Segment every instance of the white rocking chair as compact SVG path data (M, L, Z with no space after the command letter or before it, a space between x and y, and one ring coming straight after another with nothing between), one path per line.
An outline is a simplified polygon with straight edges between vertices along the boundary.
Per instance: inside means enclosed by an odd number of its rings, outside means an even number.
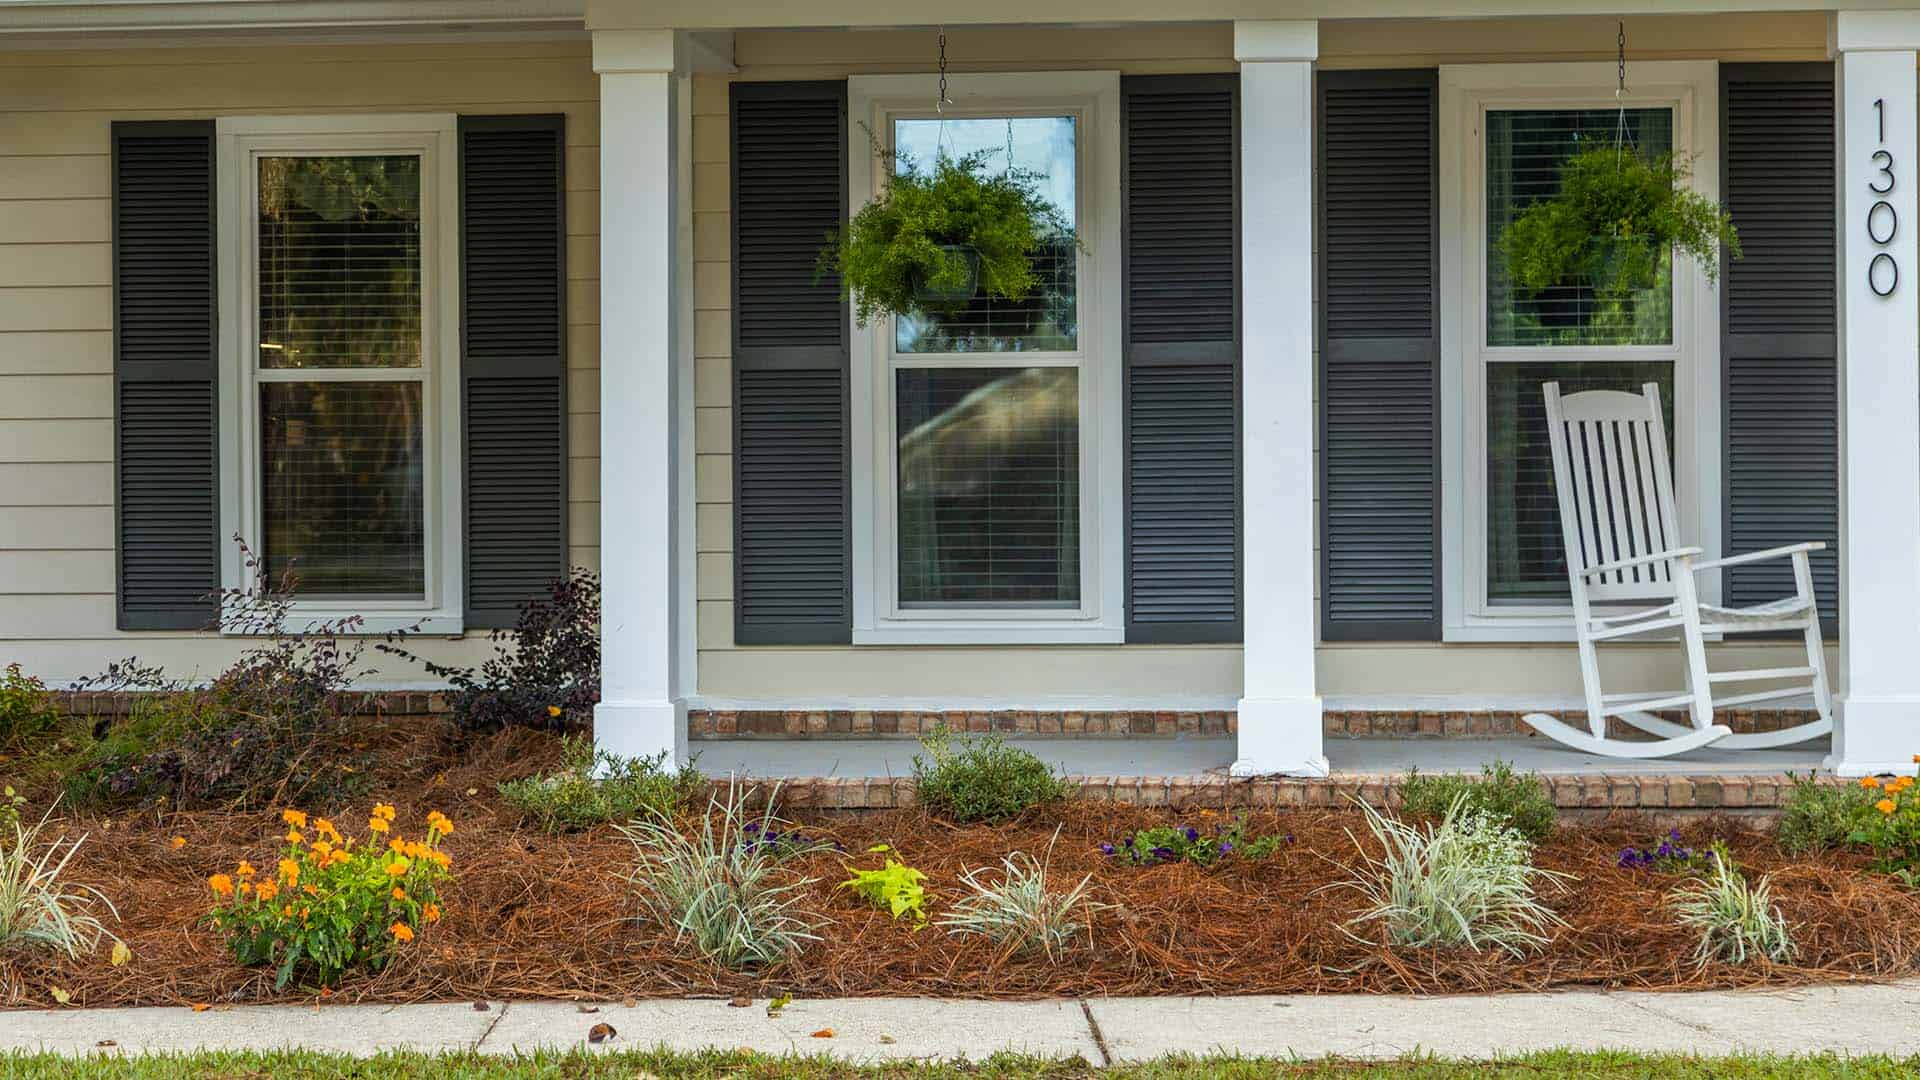
M1704 561L1701 548L1679 545L1670 464L1657 384L1646 384L1642 395L1602 390L1561 396L1557 382L1543 386L1587 713L1586 732L1540 712L1523 718L1540 733L1582 751L1623 758L1661 758L1711 744L1738 750L1794 745L1832 732L1832 707L1809 556L1826 545L1810 542ZM1600 642L1678 629L1686 655L1687 691L1608 695L1602 692L1596 649ZM1693 574L1700 571L1786 557L1792 558L1797 592L1790 598L1734 609L1700 603ZM1708 672L1705 645L1707 635L1801 631L1807 652L1806 666ZM1810 695L1819 718L1785 730L1737 735L1714 721L1714 709ZM1658 738L1636 741L1607 737L1608 720L1615 717ZM1715 699L1714 688L1727 683L1778 683L1793 680L1792 684ZM1654 710L1688 708L1691 726L1663 721Z

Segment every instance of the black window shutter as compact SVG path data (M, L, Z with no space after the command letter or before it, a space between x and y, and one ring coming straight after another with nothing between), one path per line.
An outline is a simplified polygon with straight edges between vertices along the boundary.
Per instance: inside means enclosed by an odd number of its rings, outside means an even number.
M1811 560L1825 634L1838 636L1838 432L1834 70L1830 62L1721 64L1723 197L1740 235L1745 258L1725 264L1722 288L1724 546L1729 555L1815 539L1830 545ZM1732 605L1761 602L1793 593L1792 565L1780 560L1725 570L1724 597Z
M830 231L842 224L847 208L845 82L733 83L731 94L734 484L734 637L737 644L831 644L851 641L851 610L848 405L848 314L835 276L815 274L816 258Z
M112 126L117 589L116 624L122 630L204 629L214 622L219 575L217 408L218 332L214 124L210 121L115 122Z
M1127 76L1122 82L1123 239L1125 404L1126 640L1131 643L1239 642L1242 638L1239 432L1238 75Z
M465 625L477 628L512 627L521 604L545 593L550 582L568 570L565 250L564 117L559 115L461 116L462 362L465 458Z
M1321 71L1318 76L1319 334L1320 457L1320 635L1323 640L1439 640L1441 633L1439 510L1437 151L1437 72L1429 70Z

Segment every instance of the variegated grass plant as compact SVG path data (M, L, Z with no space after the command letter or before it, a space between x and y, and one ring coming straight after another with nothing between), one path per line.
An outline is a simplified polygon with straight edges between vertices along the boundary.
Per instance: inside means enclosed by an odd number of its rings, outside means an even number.
M1086 920L1095 912L1110 906L1090 901L1091 874L1065 890L1054 889L1047 873L1053 844L1049 844L1047 861L1037 860L1025 852L1016 852L1003 858L997 881L982 876L992 872L986 866L962 871L958 878L970 894L955 903L950 912L936 921L951 933L980 935L1015 952L1039 950L1051 959L1068 949L1076 937L1089 929Z
M1539 897L1541 885L1557 885L1569 876L1533 866L1531 842L1518 831L1481 812L1465 810L1465 794L1456 797L1440 822L1414 826L1361 803L1369 830L1384 852L1378 856L1363 854L1363 862L1342 885L1360 891L1370 906L1346 925L1383 922L1392 943L1405 947L1462 946L1477 950L1494 949L1518 956L1547 944L1549 931L1565 924Z
M619 829L635 848L636 862L626 878L638 889L638 900L646 916L674 930L676 941L686 943L702 958L733 970L770 967L795 955L806 941L817 940L817 920L799 908L804 890L813 880L792 877L781 870L782 861L811 847L757 842L783 824L774 815L772 795L758 814L747 808L749 789L731 784L724 798L710 795L708 811L694 830L684 833L671 818L656 811Z
M1678 923L1700 935L1694 956L1700 966L1716 960L1738 965L1763 957L1774 962L1790 962L1798 951L1790 928L1772 900L1769 877L1762 877L1757 884L1750 884L1731 858L1721 853L1707 874L1675 891L1670 902Z
M42 840L51 821L51 811L31 828L13 820L11 840L0 836L0 952L10 948L39 948L61 952L74 960L93 951L102 937L113 937L95 912L101 906L117 920L117 912L108 898L97 889L64 881L63 876L86 838Z

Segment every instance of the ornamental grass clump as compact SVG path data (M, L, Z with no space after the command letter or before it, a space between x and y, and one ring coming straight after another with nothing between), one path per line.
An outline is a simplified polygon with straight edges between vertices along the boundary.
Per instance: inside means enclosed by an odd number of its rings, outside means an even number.
M50 814L29 828L15 819L11 824L12 838L0 837L0 956L13 949L46 949L75 959L92 952L102 937L113 938L94 911L100 906L117 919L113 904L97 888L65 882L62 878L85 839L85 835L68 840L58 838L42 841L50 821Z
M969 893L954 904L951 911L936 921L954 935L979 935L1014 953L1039 951L1051 960L1064 953L1081 934L1089 932L1091 914L1111 906L1090 901L1091 874L1065 890L1055 890L1048 877L1048 864L1024 852L1016 852L1002 859L998 880L987 880L988 867L963 870L958 879Z
M686 809L707 782L690 763L672 772L663 768L666 752L643 758L626 758L596 747L589 736L563 736L561 770L551 774L529 777L497 784L497 792L526 819L549 833L571 832L614 821L625 821L657 814L671 818Z
M1462 946L1478 951L1493 948L1517 957L1548 944L1547 931L1565 924L1538 896L1539 885L1564 881L1569 876L1531 865L1532 846L1525 836L1484 813L1467 810L1465 796L1459 796L1438 823L1412 826L1361 803L1372 837L1385 850L1381 856L1368 855L1344 886L1360 891L1370 907L1346 925L1382 922L1392 943L1403 947Z
M1073 787L1034 754L991 735L978 738L956 737L942 727L920 740L927 754L914 756L913 765L918 802L933 813L959 823L1000 823L1041 805L1066 800Z
M1709 874L1675 891L1670 902L1677 922L1700 936L1693 957L1701 967L1715 960L1738 965L1761 959L1783 963L1792 960L1798 951L1790 929L1772 899L1768 876L1751 886L1730 858L1717 858Z
M658 814L619 828L635 850L636 862L627 875L645 917L673 930L675 941L690 946L698 957L732 970L764 969L788 960L816 935L817 920L800 907L805 891L814 879L795 877L782 868L787 858L814 849L795 844L760 843L758 838L782 831L770 796L763 811L753 815L746 806L749 792L735 785L723 798L713 796L697 830L684 834L671 819Z
M342 835L331 821L290 809L282 812L285 845L272 871L263 873L244 860L230 873L213 874L207 881L216 901L207 921L226 935L235 959L243 965L273 964L275 989L284 989L297 974L329 987L350 969L382 970L425 927L441 919L439 888L450 876L451 858L440 850L440 841L453 832L452 822L436 810L427 816L424 840L407 840L394 830L395 808L379 803L368 817L368 840L363 846Z

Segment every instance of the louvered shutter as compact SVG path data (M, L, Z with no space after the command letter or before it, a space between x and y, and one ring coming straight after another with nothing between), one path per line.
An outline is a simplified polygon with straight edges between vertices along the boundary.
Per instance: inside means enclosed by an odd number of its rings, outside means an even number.
M1815 539L1830 545L1811 559L1825 634L1837 636L1838 572L1838 435L1834 73L1829 63L1722 64L1723 197L1739 233L1745 259L1726 263L1721 291L1724 388L1724 545L1729 555ZM1795 587L1790 562L1778 560L1725 570L1724 595L1730 605L1757 603L1791 594Z
M116 622L121 630L204 629L213 622L219 581L216 244L214 125L209 121L115 122L112 127L113 177L114 352L117 597Z
M1320 531L1321 638L1325 640L1439 640L1440 634L1439 480L1436 129L1437 72L1431 70L1324 72L1318 75L1320 251L1319 263Z
M845 643L851 640L847 312L836 277L815 275L816 258L829 233L841 224L847 211L845 82L735 83L732 88L733 341L735 641L739 644Z
M482 628L512 627L522 604L541 595L568 567L567 510L564 117L559 115L461 116L462 356L465 462L465 625Z
M1196 75L1130 77L1123 80L1123 230L1125 407L1126 637L1127 642L1237 642L1241 640L1240 541L1237 75Z

